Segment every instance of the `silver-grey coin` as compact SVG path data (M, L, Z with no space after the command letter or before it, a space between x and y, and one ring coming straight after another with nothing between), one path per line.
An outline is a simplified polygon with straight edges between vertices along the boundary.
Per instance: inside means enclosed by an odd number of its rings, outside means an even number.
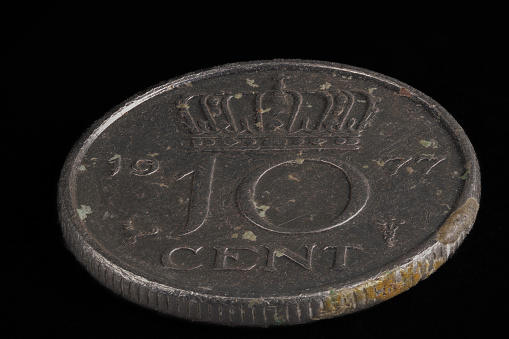
M138 304L179 317L217 324L259 326L303 323L350 313L376 304L402 293L430 275L452 255L473 225L479 205L480 177L475 153L464 132L447 111L426 95L397 80L366 70L333 63L296 60L279 60L231 64L189 74L162 84L125 102L92 126L75 145L63 168L59 189L60 218L65 239L71 251L93 276L118 294Z

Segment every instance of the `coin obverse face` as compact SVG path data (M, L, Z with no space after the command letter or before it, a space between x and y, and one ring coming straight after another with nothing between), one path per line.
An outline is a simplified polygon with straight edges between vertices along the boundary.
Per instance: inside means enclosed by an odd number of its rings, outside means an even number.
M178 317L217 324L259 326L303 323L349 313L372 306L405 291L430 275L450 257L472 227L479 205L480 181L478 164L472 147L461 127L438 103L406 84L370 71L339 64L296 60L280 60L232 64L190 74L167 82L129 100L93 125L74 147L63 168L59 190L59 204L62 229L69 248L92 275L115 292L136 303Z

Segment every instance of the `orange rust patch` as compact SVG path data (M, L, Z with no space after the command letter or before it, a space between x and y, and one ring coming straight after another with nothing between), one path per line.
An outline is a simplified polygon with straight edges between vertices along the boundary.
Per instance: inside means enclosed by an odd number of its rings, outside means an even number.
M411 97L411 92L409 92L406 88L402 87L401 87L398 93L394 93L401 96Z
M380 274L372 279L356 286L339 289L331 289L329 296L323 300L323 305L316 319L326 318L352 312L358 308L363 308L367 305L387 300L409 289L438 269L444 263L447 258L441 257L432 259L431 253L438 248L431 248L432 251L417 258L402 267L398 267ZM479 206L475 199L471 198L450 216L439 231L438 236L439 243L435 244L442 247L446 244L452 243L456 241L462 233L469 229L473 223Z
M459 238L461 234L468 231L474 223L475 219L479 206L478 202L474 198L469 198L464 205L459 208L451 214L444 224L440 229L437 234L437 240L444 244L448 244L453 243Z
M433 264L433 272L437 270L443 263L445 263L446 260L443 258L438 258L440 259L436 259Z
M390 271L380 280L375 284L367 288L367 294L369 299L383 301L391 298L407 290L416 284L421 278L421 270L414 270L414 264L409 264L406 269L396 270Z
M388 271L375 278L360 285L354 287L337 290L332 289L329 296L323 302L323 306L317 318L326 318L352 312L360 306L361 308L367 304L374 304L392 298L416 285L419 281L425 279L445 262L445 258L438 258L433 261L433 266L425 257L420 260L409 263L405 266Z
M323 307L320 311L319 318L325 318L351 312L357 308L357 303L374 303L387 300L411 288L421 280L425 278L431 273L429 269L430 264L426 261L425 263L411 263L401 268L394 269L383 274L379 277L359 286L355 287L338 290L331 290L328 298L324 300Z

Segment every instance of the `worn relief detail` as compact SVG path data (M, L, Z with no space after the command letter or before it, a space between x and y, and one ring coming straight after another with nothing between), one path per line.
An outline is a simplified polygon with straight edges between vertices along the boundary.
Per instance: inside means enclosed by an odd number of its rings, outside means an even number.
M141 225L132 219L129 219L125 221L124 220L123 225L125 229L130 235L126 240L128 244L135 244L139 239L158 234L160 230L157 226L149 225Z
M382 234L382 236L388 247L393 247L396 243L396 230L397 232L399 226L405 224L405 220L399 220L395 218L390 218L387 220L380 220L375 222L379 227Z
M188 217L185 227L181 230L181 235L186 235L194 232L200 228L205 222L210 210L210 201L216 161L216 157L211 157L195 170L190 171L180 175L176 180L180 180L188 175L192 175L193 179L192 186L193 188L188 211Z
M206 270L243 272L257 268L267 272L280 271L283 264L291 264L283 267L287 271L291 269L298 271L318 271L325 272L341 271L349 269L352 258L356 256L356 252L364 250L358 245L336 245L320 246L316 244L311 244L298 248L290 248L280 244L266 244L257 246L251 245L231 246L221 246L207 247L202 245L196 246L185 245L167 249L161 254L161 264L169 269L180 271Z
M316 233L332 229L346 223L360 213L366 204L370 193L369 184L367 178L357 169L353 166L347 163L332 162L325 159L299 158L261 167L253 172L246 178L237 191L237 202L240 209L244 216L252 223L266 230L278 233L299 234ZM313 224L312 228L296 230L286 227L282 224L275 224L266 218L266 213L270 206L260 205L256 201L257 186L265 175L276 168L288 164L292 164L296 166L305 166L311 163L318 163L328 165L333 169L345 173L345 177L350 190L349 194L343 198L347 202L344 210L340 211L329 211L336 217L331 221L325 224L317 226ZM290 180L299 180L290 174ZM310 191L315 188L309 187ZM316 192L319 197L320 192Z
M183 97L175 103L182 121L190 135L190 146L198 150L208 151L219 150L227 151L235 150L240 151L266 149L329 149L354 150L359 148L363 130L369 126L369 122L376 110L376 103L380 100L368 92L361 90L343 90L333 89L329 86L321 86L319 90L299 91L288 89L284 81L289 78L280 74L272 90L262 92L237 93L224 91L206 94L195 94ZM317 102L314 107L308 102Z

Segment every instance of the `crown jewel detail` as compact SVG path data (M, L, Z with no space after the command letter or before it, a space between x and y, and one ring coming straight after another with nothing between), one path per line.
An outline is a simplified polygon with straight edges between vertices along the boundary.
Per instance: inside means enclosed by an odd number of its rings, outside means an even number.
M240 150L309 148L358 149L363 131L368 127L373 114L377 111L376 104L380 100L364 90L346 90L330 89L330 86L321 86L320 90L300 91L288 89L284 81L289 78L279 74L272 89L264 92L240 92L236 93L223 91L212 94L195 94L182 97L176 103L181 120L191 137L191 146L204 150Z

